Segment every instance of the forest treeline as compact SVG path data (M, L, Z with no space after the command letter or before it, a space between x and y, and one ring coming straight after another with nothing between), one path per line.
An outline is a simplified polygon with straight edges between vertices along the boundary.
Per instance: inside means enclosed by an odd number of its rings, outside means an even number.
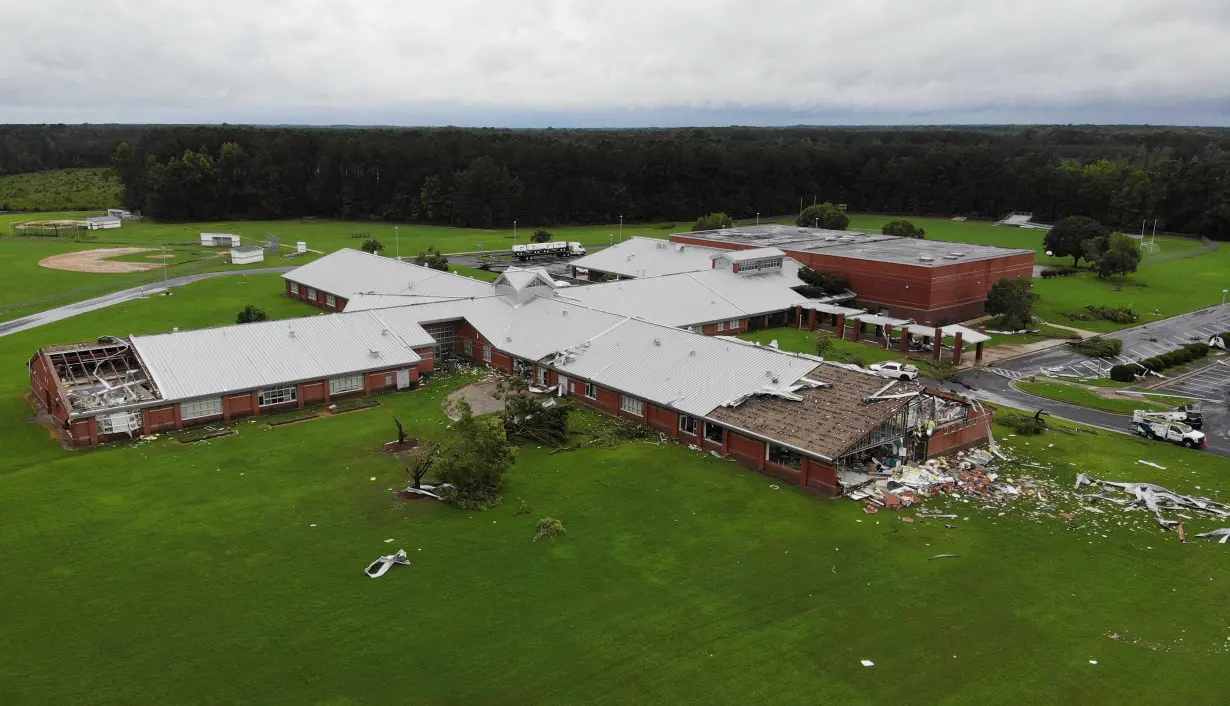
M18 126L19 132L0 132L0 166L37 160L45 167L74 165L64 160L93 160L114 165L125 188L124 204L164 220L196 220L309 216L444 223L467 227L613 222L622 215L626 221L690 221L702 214L721 210L737 218L793 213L815 201L845 203L852 211L998 218L1012 211L1034 211L1036 220L1051 222L1070 215L1087 215L1115 228L1136 232L1142 220L1158 219L1159 228L1230 240L1230 130L1187 128L1036 127L1008 128L715 128L611 130L523 130L439 128L343 128ZM34 145L21 158L22 138Z

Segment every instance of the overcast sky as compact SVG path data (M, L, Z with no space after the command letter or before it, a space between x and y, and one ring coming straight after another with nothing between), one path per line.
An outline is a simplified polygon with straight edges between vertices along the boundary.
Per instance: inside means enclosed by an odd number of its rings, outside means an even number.
M247 123L554 126L1080 122L1230 125L1230 0L389 0L10 0L3 4L4 37L0 40L0 122Z

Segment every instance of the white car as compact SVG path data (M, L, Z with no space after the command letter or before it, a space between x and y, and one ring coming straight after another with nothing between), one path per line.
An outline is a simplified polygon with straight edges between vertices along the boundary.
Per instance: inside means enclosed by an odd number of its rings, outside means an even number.
M869 365L869 369L881 376L888 378L892 378L902 380L915 380L918 376L918 369L915 365L896 362L886 362Z

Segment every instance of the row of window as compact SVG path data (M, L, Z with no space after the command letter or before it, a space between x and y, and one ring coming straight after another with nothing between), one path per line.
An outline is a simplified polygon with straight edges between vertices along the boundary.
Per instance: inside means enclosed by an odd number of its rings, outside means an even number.
M741 320L735 319L737 320L721 321L717 322L717 331L723 331L729 329L740 329Z
M300 289L299 283L294 282L289 282L289 291L291 295L298 296ZM329 307L336 307L336 297L332 294L326 294L325 299L325 305ZM313 288L308 287L306 290L306 298L313 301L317 300L317 291Z

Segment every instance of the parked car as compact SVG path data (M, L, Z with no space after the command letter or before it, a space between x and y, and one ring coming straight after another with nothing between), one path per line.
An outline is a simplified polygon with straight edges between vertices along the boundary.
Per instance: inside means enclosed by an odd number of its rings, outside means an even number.
M915 380L918 376L918 369L915 365L896 362L886 362L869 365L869 369L877 374L887 378L893 378L901 380Z

